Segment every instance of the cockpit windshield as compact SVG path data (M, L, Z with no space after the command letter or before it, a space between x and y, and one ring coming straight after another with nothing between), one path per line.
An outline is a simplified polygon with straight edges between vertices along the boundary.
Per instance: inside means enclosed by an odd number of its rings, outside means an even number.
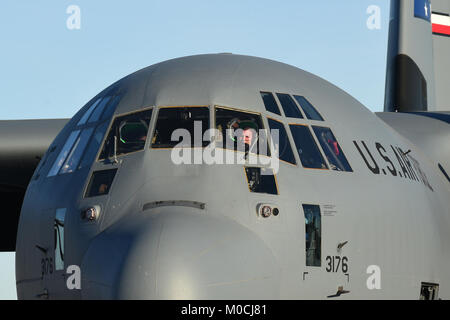
M116 118L113 123L106 139L99 159L106 159L112 157L139 151L144 149L152 113L152 109L122 116Z
M215 126L218 135L216 138L217 146L227 149L243 151L263 155L270 155L267 145L267 136L264 129L261 117L259 114L255 114L234 110L216 107L215 112L216 123Z
M277 149L279 159L294 165L296 165L296 161L289 140L287 132L283 123L273 119L268 118L268 122L271 130L272 139L275 145L276 151ZM278 138L276 138L276 133L278 133Z
M337 140L331 130L331 129L325 127L313 126L313 129L330 164L332 169L338 171L342 171L353 172L352 168L348 162L346 157Z
M162 107L159 111L158 117L152 141L152 148L172 148L177 146L180 147L204 147L210 143L203 139L205 133L209 128L209 107Z
M318 147L315 142L313 137L308 127L304 125L291 124L290 127L294 140L302 164L304 168L317 169L329 169Z

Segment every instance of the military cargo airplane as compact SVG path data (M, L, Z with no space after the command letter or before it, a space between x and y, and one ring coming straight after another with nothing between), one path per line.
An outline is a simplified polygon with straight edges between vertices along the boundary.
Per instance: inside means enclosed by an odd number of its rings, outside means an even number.
M450 0L393 0L391 10L384 112L374 114L345 92L317 76L285 64L261 58L229 54L213 54L184 57L155 64L117 81L89 101L72 119L0 121L0 189L5 206L0 235L1 251L16 251L16 278L18 299L450 299L450 89ZM208 155L216 160L230 156L235 162L206 161ZM255 157L272 161L253 161Z

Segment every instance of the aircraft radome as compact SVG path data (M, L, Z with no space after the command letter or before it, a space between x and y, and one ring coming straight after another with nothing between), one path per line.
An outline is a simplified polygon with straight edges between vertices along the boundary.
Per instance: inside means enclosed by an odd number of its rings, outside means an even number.
M1 251L15 251L18 299L450 299L450 290L450 112L450 64L450 0L424 0L392 0L386 85L385 112L373 113L348 94L328 82L298 68L262 58L229 54L196 55L162 62L136 72L111 85L90 100L71 120L0 121L0 189L7 203L6 211L17 214L4 216L0 241Z

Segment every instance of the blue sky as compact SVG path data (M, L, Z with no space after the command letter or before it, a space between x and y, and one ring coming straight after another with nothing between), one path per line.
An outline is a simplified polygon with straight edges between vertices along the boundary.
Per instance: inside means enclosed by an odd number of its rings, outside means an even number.
M291 64L320 76L345 90L373 111L383 111L389 8L389 0L279 0L229 0L225 1L211 0L138 0L122 1L100 0L46 0L42 1L24 0L2 0L0 4L0 38L2 42L0 53L1 88L0 119L70 118L89 100L100 91L117 80L144 67L172 58L194 54L228 52L263 57ZM0 254L0 299L15 297L14 276L14 254ZM78 5L81 11L81 30L69 30L65 24L70 15L65 12L70 5ZM381 8L381 29L369 30L366 24L369 16L366 11L371 4Z

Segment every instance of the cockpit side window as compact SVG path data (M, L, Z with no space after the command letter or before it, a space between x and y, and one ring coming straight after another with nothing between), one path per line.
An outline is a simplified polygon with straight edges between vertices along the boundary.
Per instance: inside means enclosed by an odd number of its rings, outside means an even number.
M267 136L264 129L261 117L261 115L217 107L215 109L215 125L218 135L216 139L217 146L227 149L248 152L261 155L270 155L267 142Z
M284 111L286 117L297 118L303 119L303 116L291 96L288 94L277 93L277 96L279 100Z
M151 146L153 148L193 147L204 147L210 143L203 139L205 133L210 127L209 107L162 107L159 111Z
M101 160L113 157L143 150L146 142L151 117L152 113L152 109L121 116L115 118L105 141L101 152L99 158Z
M278 158L288 163L296 165L296 161L289 140L284 124L278 121L268 118L268 122L270 127L271 132L272 140L278 153ZM274 133L278 133L278 137L276 134Z
M298 152L300 159L302 163L303 167L313 169L329 169L318 147L315 142L313 137L308 127L303 125L290 125L290 127Z
M325 127L313 126L313 129L330 164L332 169L338 171L344 171L353 172L353 171L347 160L347 159L335 137L331 130L331 129Z
M270 92L260 92L262 98L266 109L268 111L274 113L278 115L281 115L281 113L278 106L276 101L272 93Z
M296 95L294 95L294 97L300 106L303 110L307 118L311 120L322 121L324 121L323 117L320 114L305 97Z

